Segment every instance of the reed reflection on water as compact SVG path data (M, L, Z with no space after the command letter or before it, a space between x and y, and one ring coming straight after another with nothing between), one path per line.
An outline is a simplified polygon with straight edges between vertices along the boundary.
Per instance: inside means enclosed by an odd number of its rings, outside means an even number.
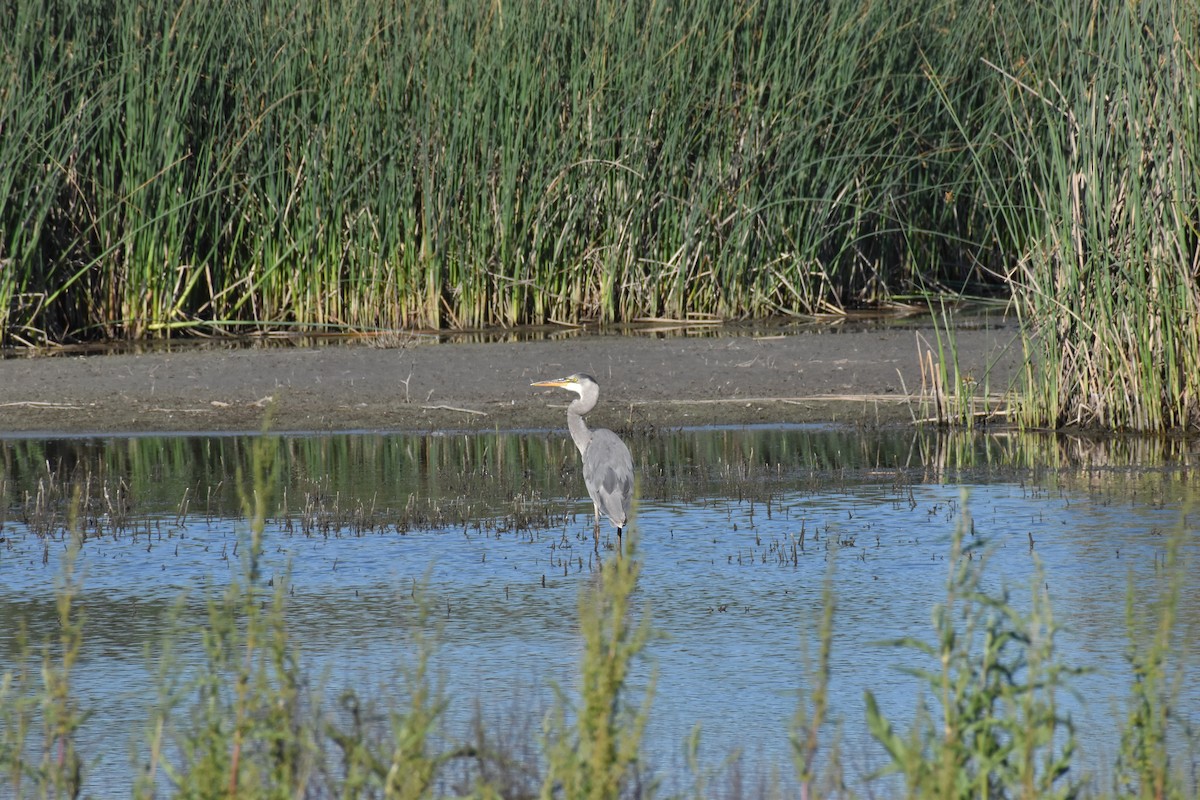
M1058 655L1065 663L1094 670L1072 682L1083 700L1065 699L1079 730L1085 765L1098 771L1114 754L1129 680L1124 619L1127 590L1140 598L1154 591L1168 534L1181 526L1195 531L1195 454L1182 442L1113 441L817 428L662 431L629 435L640 479L636 521L642 567L634 614L647 614L659 632L632 680L639 687L656 682L647 738L648 761L666 774L682 770L682 743L698 722L712 763L741 746L748 774L791 774L787 727L808 674L805 656L821 614L823 580L831 571L836 602L832 657L832 706L850 767L860 778L883 758L865 729L861 696L869 688L892 719L912 719L920 685L899 668L929 666L884 640L931 636L930 611L944 597L949 537L969 513L971 536L989 544L988 589L1010 588L1019 607L1039 558L1056 618L1065 628ZM278 440L277 511L267 527L263 580L288 585L287 622L313 681L324 681L330 698L345 686L382 695L403 691L399 673L419 624L429 626L439 643L435 663L445 682L447 736L464 735L476 708L491 725L512 726L514 716L545 713L553 685L575 688L579 651L577 596L612 549L594 552L587 499L572 442L556 432L502 435L364 435L283 437ZM33 642L56 635L54 588L72 505L79 506L85 656L74 677L83 706L92 709L82 739L135 741L146 719L147 652L160 640L168 606L185 597L184 620L200 625L207 597L236 574L244 527L238 489L249 460L249 440L238 436L2 440L5 506L0 619L25 621ZM129 784L127 748L98 747L97 773L106 787ZM1200 579L1192 571L1179 610L1182 631L1200 623ZM16 659L16 627L0 630L4 669ZM1193 720L1200 711L1200 694L1188 685L1178 707ZM1198 542L1190 536L1186 556L1195 562Z

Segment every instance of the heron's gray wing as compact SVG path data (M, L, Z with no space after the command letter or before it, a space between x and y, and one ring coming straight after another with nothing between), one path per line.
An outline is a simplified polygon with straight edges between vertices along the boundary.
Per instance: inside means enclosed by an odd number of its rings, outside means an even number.
M633 464L630 452L622 440L611 431L604 429L595 430L583 458L584 481L595 505L618 527L624 527L628 519L633 495Z

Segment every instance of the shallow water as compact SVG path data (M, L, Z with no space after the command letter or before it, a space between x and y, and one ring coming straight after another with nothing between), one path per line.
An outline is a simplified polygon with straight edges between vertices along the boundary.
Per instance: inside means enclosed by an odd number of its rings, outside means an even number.
M1062 698L1079 729L1081 769L1103 780L1116 751L1129 685L1125 604L1131 590L1141 614L1159 588L1168 535L1183 526L1187 559L1198 560L1196 454L1185 444L812 428L633 432L640 484L635 526L643 562L636 602L658 632L632 680L636 694L654 677L655 689L646 746L647 760L672 784L682 782L683 743L696 724L701 725L704 762L714 765L737 746L746 776L791 775L787 728L806 680L827 573L835 596L831 700L849 778L859 780L884 758L867 733L862 692L874 691L884 712L904 726L916 710L921 686L900 667L934 666L884 641L908 635L932 642L931 610L945 595L951 535L962 524L971 543L987 543L986 587L1025 609L1038 561L1062 632L1057 653L1064 663L1094 670L1071 681L1080 696ZM279 439L276 492L283 510L267 525L264 576L288 586L287 619L303 663L331 699L345 687L385 699L402 695L401 667L412 660L421 596L432 611L424 625L439 641L435 662L451 704L445 723L449 738L464 736L477 707L489 725L538 733L554 685L574 689L581 646L577 629L579 592L615 544L609 527L596 554L574 447L558 432L467 436L298 436ZM70 498L80 491L86 537L77 567L83 579L84 655L74 679L84 707L93 710L80 739L94 756L88 790L121 794L132 778L128 759L146 723L153 663L169 606L184 597L184 620L200 623L206 598L238 574L244 530L238 487L245 483L251 440L237 437L137 437L2 441L6 518L0 550L0 664L7 669L16 659L16 619L24 619L35 643L57 634L54 599ZM1189 570L1179 611L1182 631L1194 631L1200 619L1200 576ZM1182 721L1200 724L1200 682L1185 682L1178 709ZM1184 633L1178 640L1194 676L1197 641ZM203 657L197 645L179 656L185 664Z

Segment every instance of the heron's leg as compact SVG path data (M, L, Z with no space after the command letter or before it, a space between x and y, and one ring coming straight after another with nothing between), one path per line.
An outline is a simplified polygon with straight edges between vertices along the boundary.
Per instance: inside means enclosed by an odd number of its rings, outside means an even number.
M601 511L598 504L594 504L594 509L595 513L594 520L594 543L596 552L598 552L599 544L599 538L601 523Z

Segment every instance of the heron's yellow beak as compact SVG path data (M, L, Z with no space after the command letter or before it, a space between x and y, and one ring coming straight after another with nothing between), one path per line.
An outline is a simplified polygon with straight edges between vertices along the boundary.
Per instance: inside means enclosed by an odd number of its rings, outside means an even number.
M568 378L563 379L559 379L546 381L540 381L531 383L531 386L544 387L562 387L574 381Z

